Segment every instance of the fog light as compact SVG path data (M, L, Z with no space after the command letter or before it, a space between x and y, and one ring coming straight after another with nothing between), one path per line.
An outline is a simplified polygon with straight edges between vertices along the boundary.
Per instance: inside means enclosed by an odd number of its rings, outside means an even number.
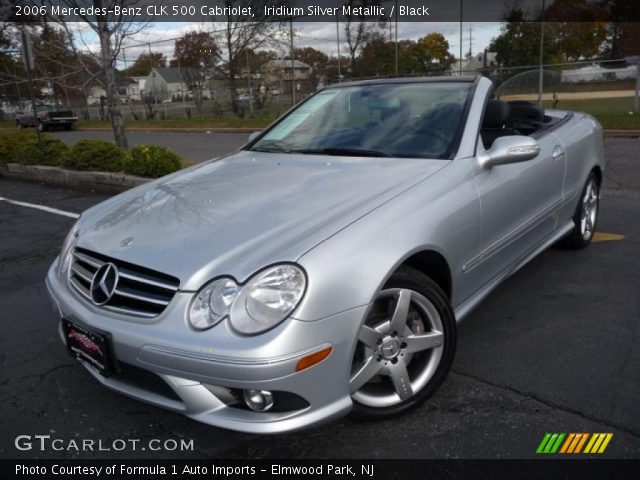
M267 411L273 407L274 402L272 392L265 390L248 389L243 391L243 397L246 404L251 410L263 412L263 411Z

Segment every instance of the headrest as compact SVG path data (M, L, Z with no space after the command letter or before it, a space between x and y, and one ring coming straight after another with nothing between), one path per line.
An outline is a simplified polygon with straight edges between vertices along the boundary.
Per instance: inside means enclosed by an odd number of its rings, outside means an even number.
M485 111L482 128L502 128L510 116L510 108L507 103L499 100L489 100L486 106Z

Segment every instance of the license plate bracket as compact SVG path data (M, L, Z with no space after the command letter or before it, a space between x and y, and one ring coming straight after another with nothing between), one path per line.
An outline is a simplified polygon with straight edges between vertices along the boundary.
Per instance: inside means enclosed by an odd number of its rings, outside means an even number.
M110 333L96 329L92 327L90 328L63 317L62 324L67 346L68 353L82 363L107 378L117 372L117 364L114 357L112 347L112 338Z

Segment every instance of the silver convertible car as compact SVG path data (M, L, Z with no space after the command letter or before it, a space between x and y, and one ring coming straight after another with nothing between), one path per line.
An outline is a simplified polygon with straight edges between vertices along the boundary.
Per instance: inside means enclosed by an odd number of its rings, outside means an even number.
M392 79L346 83L326 88L305 100L236 152L134 188L85 211L70 232L47 277L47 285L59 322L59 333L68 350L104 387L214 426L252 433L270 433L297 430L350 413L367 417L387 417L413 408L433 394L448 374L456 346L456 325L499 284L550 245L560 242L573 249L588 246L594 234L604 164L602 128L591 116L541 108L529 102L493 100L491 81L483 77Z

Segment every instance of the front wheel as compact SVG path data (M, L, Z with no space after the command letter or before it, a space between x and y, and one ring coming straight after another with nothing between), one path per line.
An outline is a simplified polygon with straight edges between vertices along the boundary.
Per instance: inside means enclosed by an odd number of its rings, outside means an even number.
M448 298L435 282L415 269L403 267L393 274L385 286L378 294L361 328L355 351L350 378L350 389L356 415L367 417L383 417L398 414L417 405L432 395L444 380L451 366L456 346L456 323Z
M596 175L592 172L589 176L584 186L573 218L574 222L574 229L560 242L561 246L572 249L579 249L587 247L591 242L594 235L598 217L600 188Z

